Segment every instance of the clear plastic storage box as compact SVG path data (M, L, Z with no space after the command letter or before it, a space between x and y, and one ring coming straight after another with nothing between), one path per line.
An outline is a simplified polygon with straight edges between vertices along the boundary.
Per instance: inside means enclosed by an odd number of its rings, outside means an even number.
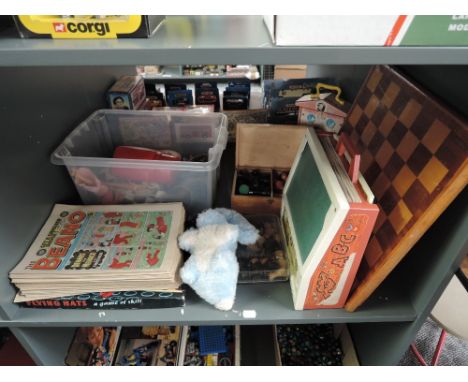
M239 270L238 283L248 283L271 282L284 281L289 279L289 269L283 234L280 221L276 215L268 214L260 215L245 215L247 220L259 230L259 238L256 243L247 246L239 244L236 251L237 259L239 263Z
M52 163L66 166L84 203L89 204L113 204L181 201L190 215L212 206L215 197L220 161L227 142L227 117L219 113L198 113L194 112L98 110L78 126L51 155ZM153 149L173 149L182 155L183 161L167 161L124 159L113 158L113 152L117 146L132 146Z

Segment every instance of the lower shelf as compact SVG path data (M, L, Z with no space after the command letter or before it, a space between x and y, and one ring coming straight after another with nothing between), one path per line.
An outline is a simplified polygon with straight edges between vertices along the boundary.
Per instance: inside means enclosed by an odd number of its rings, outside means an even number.
M139 326L160 324L171 325L257 325L287 323L338 323L412 321L416 318L416 313L410 301L406 296L396 294L392 291L386 292L384 288L379 289L361 308L351 314L342 309L328 309L301 311L294 311L289 283L283 282L272 284L246 284L238 286L236 301L232 310L227 312L219 311L199 298L191 291L187 292L186 306L179 308L136 310L66 310L19 308L12 321L8 322L9 327L41 327L105 326L111 326L116 324L126 326Z
M57 366L64 365L64 361L71 343L75 334L75 328L14 328L13 332L37 365ZM239 346L236 350L236 357L242 366L269 366L280 365L280 361L278 343L275 339L276 333L275 326L236 326L236 341ZM350 337L345 325L335 325L336 337L339 339L341 348L343 352L343 365L359 365L358 361L351 337ZM184 346L184 341L181 341L181 346Z

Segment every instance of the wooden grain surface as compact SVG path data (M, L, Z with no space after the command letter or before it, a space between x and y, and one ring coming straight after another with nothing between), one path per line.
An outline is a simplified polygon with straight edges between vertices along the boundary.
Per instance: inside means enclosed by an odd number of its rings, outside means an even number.
M349 134L352 141L361 153L361 170L374 193L381 211L365 254L367 270L363 279L348 301L345 309L352 311L359 307L395 267L465 186L468 178L467 152L468 142L468 128L466 122L423 90L389 66L377 66L372 68L351 109L343 130Z

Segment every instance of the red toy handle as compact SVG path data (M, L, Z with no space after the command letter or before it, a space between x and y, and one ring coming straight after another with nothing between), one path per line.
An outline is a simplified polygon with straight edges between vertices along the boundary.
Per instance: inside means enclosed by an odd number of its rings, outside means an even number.
M351 141L349 137L346 133L342 133L339 138L338 143L336 149L339 156L343 159L344 163L348 163L345 157L346 150L351 157L348 169L348 174L353 184L358 183L360 164L361 156L358 152L354 145Z
M143 169L127 168L124 164L120 167L113 167L111 171L116 176L126 179L136 181L157 182L155 183L170 184L173 180L173 171L169 169L161 169L149 167ZM157 150L131 146L117 146L114 151L113 158L147 160L152 160L181 161L182 159L180 154L171 150Z

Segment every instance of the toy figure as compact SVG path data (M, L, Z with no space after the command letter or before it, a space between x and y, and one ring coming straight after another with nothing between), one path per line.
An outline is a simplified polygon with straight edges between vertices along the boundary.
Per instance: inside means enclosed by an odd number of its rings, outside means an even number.
M158 331L159 327L157 326L145 326L141 328L141 330L142 334L149 337L154 338L158 335Z
M153 342L148 345L141 346L137 348L133 349L132 353L124 356L118 361L121 366L143 366L148 365L151 361L154 349L160 345L160 340Z
M177 341L174 340L164 346L164 354L160 359L160 361L165 363L167 367L168 366L174 366L176 361L178 345Z
M198 215L196 223L197 229L190 229L182 234L179 238L179 248L191 252L191 256L180 270L180 275L183 281L191 286L199 296L220 310L230 310L234 303L239 267L236 257L237 242L247 245L255 243L258 238L258 231L240 214L232 210L221 208L207 210Z

